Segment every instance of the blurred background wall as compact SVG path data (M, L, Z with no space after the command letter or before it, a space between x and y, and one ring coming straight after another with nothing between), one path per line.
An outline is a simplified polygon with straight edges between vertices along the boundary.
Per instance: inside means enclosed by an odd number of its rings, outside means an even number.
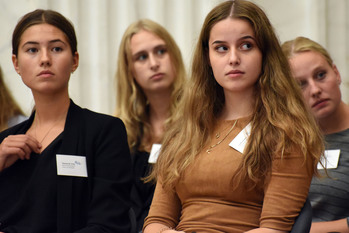
M214 6L224 0L18 0L14 1L0 0L0 63L6 80L15 97L28 115L33 107L33 101L30 91L23 83L13 68L11 60L11 40L12 32L19 18L28 12L38 8L51 9L58 11L71 20L75 27L78 39L78 50L80 54L80 65L77 71L72 75L70 83L70 94L72 99L81 106L92 110L109 114L113 114L115 110L115 86L114 77L116 66L118 48L123 32L129 24L140 18L149 18L165 26L173 36L181 49L185 62L189 69L190 65L193 49L205 16ZM305 36L317 41L329 50L341 73L343 98L345 102L349 102L349 0L251 0L265 10L276 31L281 43L299 36Z

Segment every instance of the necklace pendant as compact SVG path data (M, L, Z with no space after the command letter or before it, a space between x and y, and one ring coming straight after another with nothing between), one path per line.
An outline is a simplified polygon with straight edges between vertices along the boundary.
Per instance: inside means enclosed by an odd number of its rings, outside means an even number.
M211 151L211 149L207 149L206 152L209 154Z

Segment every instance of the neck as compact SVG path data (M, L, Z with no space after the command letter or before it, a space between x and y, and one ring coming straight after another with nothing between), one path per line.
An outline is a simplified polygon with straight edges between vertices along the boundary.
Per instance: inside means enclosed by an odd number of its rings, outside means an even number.
M327 117L320 119L319 120L319 125L321 129L325 135L328 134L339 132L345 130L349 128L349 106L347 105L343 102L341 102L337 109L336 109L334 113Z
M225 104L222 111L220 118L223 120L231 120L246 117L252 114L253 110L254 97L253 93L233 93L229 92L229 93L225 92Z
M167 118L169 114L169 110L171 101L171 94L170 92L167 92L163 93L158 93L151 95L147 95L147 98L149 102L149 108L150 106L149 113L149 117L150 121L155 120L161 120L165 121Z
M159 94L155 95L147 96L149 103L149 121L151 128L150 143L160 143L161 140L163 135L165 122L169 115L170 104L171 102L171 97L169 92L168 92L164 94Z
M45 97L40 96L40 97L34 95L35 105L36 115L41 123L48 122L56 121L65 117L67 113L70 103L70 101L69 96L65 96L60 98L58 97L49 97L45 96Z

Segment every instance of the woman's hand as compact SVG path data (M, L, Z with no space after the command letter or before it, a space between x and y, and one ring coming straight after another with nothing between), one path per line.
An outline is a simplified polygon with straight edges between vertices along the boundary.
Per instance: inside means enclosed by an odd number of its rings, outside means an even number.
M0 171L1 171L5 168L9 167L19 159L23 160L25 159L29 159L30 157L31 152L41 153L40 152L41 144L33 137L29 135L22 134L20 135L10 135L4 139L0 145Z
M285 231L281 231L268 228L258 228L245 232L248 233L288 233Z
M332 221L320 222L316 222L312 223L310 231L310 233L323 233L332 232L345 233L349 233L349 229L346 217L345 219L336 220Z
M183 231L177 231L169 227L162 224L156 223L152 223L147 226L146 227L143 232L146 233L186 233Z
M163 231L160 233L186 233L183 231L178 231L171 229Z

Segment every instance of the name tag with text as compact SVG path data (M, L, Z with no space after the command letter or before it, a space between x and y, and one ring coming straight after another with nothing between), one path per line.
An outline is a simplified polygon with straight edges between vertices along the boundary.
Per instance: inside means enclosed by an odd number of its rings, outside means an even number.
M56 155L57 171L57 175L68 176L84 177L88 177L87 170L86 157L84 156L68 155L58 154Z

